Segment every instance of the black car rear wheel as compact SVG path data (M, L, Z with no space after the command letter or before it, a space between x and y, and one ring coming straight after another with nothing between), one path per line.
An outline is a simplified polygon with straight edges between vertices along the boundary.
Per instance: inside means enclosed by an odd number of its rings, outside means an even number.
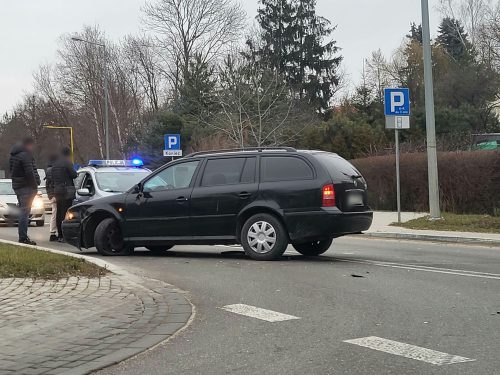
M94 242L97 249L100 254L109 256L112 255L127 255L133 252L133 248L125 243L122 236L119 224L114 218L107 218L100 222L95 231L94 238Z
M254 260L275 260L282 256L288 244L288 236L286 231L279 219L272 215L263 213L255 215L249 218L242 227L241 236L241 243L246 254Z
M292 244L296 251L303 255L308 256L317 256L322 254L326 252L330 247L332 243L333 239L327 239L329 240L315 241L298 244Z
M157 254L161 254L171 249L174 245L167 245L163 246L146 246L147 249L153 253Z

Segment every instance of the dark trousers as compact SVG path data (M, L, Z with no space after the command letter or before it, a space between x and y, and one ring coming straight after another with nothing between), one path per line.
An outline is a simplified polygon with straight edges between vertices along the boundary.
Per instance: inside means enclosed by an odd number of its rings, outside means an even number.
M15 191L17 196L19 209L18 224L18 232L19 240L27 240L28 236L29 217L33 200L36 195L36 191L30 187L19 188Z
M72 205L73 201L73 199L60 198L56 197L57 207L56 221L57 229L59 237L62 237L62 229L61 227L67 211Z

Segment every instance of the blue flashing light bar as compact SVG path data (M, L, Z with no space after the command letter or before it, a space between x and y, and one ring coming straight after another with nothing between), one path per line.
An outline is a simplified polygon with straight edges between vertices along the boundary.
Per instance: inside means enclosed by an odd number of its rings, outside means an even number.
M137 158L135 158L131 160L89 160L88 166L100 167L141 167L144 165L142 160Z

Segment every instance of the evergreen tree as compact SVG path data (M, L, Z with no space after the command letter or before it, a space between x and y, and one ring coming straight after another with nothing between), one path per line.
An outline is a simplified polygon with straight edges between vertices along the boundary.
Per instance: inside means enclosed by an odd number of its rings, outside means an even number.
M417 26L417 24L413 23L411 23L411 26L410 33L405 36L412 41L419 42L417 43L422 44L423 40L422 31L422 26L421 24Z
M473 46L469 40L468 36L459 20L447 17L443 19L439 28L439 34L437 38L437 43L442 46L454 61L461 63L471 62L473 57Z
M261 6L258 11L257 19L262 30L260 46L255 48L255 53L261 62L267 63L270 67L277 70L287 81L300 99L305 99L314 106L320 112L326 111L340 81L336 71L343 57L337 56L338 48L334 40L326 41L335 29L330 26L330 21L316 14L316 0L261 0Z

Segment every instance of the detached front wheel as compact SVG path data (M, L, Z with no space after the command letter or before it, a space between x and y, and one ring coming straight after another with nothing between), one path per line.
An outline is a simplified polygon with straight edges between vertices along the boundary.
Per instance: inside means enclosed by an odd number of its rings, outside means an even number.
M329 240L314 241L298 244L292 244L296 251L303 255L308 256L317 256L322 254L326 252L330 247L332 243L333 239L327 239Z
M109 256L116 255L127 255L133 252L133 248L125 244L119 224L114 218L105 218L97 227L94 236L94 242L98 252L103 255Z
M282 256L288 245L288 234L279 219L272 215L268 214L258 214L249 218L242 227L241 236L241 243L246 254L251 258L255 260L275 260Z

